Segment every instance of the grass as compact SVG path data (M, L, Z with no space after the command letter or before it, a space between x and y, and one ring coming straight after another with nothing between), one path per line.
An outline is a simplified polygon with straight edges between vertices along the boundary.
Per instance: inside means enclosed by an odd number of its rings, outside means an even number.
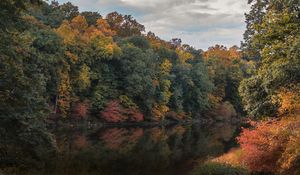
M197 167L191 174L192 175L250 175L250 173L248 173L246 169L239 167L234 167L228 164L226 164L215 162L211 162L209 161Z

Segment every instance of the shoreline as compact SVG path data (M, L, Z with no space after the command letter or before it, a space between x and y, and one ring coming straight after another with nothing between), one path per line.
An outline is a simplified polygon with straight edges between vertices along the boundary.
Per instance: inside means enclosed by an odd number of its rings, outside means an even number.
M61 128L63 128L62 127L71 129L82 128L94 129L107 128L118 127L122 128L139 127L149 128L156 127L169 127L179 125L193 125L193 124L210 126L219 123L246 124L245 120L236 118L232 118L231 120L224 120L200 119L187 120L179 121L172 120L158 121L154 121L132 122L123 122L113 123L105 122L97 120L72 120L68 119L64 120L46 120L46 124L48 129Z

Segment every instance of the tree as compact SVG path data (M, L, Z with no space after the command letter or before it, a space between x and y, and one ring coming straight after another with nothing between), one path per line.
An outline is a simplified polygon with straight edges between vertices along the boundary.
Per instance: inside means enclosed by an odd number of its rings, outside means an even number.
M244 80L240 89L241 94L246 108L253 116L260 117L263 110L265 115L275 116L279 107L280 101L273 99L277 99L277 91L282 87L286 87L292 84L298 84L300 77L299 71L300 66L299 57L299 50L294 49L299 46L300 29L299 24L299 12L297 7L297 2L291 1L286 2L278 0L273 0L268 3L268 7L262 19L261 24L256 24L256 32L253 38L253 43L263 46L258 48L261 54L261 62L256 74L248 80ZM250 90L253 92L261 95L259 99L249 94ZM263 105L257 105L259 104L265 104ZM255 82L255 87L253 82Z
M45 125L45 118L49 113L47 103L47 93L46 89L49 81L48 79L49 65L51 61L56 62L54 54L50 53L54 50L54 46L48 49L42 49L40 43L36 41L41 40L41 34L49 34L49 38L44 38L51 45L57 41L53 33L40 26L27 18L23 18L22 14L26 12L26 8L25 3L38 2L36 1L11 1L6 0L0 2L0 19L1 23L0 30L0 117L0 123L1 147L5 150L4 155L1 151L1 157L6 157L14 163L20 162L20 158L24 161L24 154L26 158L31 157L35 157L39 158L41 150L46 154L54 150L53 140L47 131ZM40 32L36 32L39 28ZM50 57L45 57L46 54Z
M96 26L98 30L99 29L105 36L112 36L116 35L116 33L110 26L107 21L107 20L100 18L98 18L96 22Z
M244 33L244 42L242 42L242 46L244 57L245 59L252 60L256 60L256 61L260 60L260 56L259 49L263 46L258 43L253 43L253 37L256 33L261 31L257 30L256 26L260 25L262 22L263 17L267 8L269 0L248 0L248 4L251 4L251 9L249 13L245 14L246 20L246 30Z
M122 53L120 61L121 67L120 68L121 75L124 75L122 79L125 94L136 102L144 112L149 113L152 108L152 101L150 97L154 95L154 88L152 84L152 78L154 75L153 68L155 61L155 54L150 50L144 50L134 46L129 43L127 43L122 46L123 55Z
M79 87L78 87L80 91L85 90L86 90L90 87L91 83L90 76L90 68L85 64L81 67L78 77L78 83Z
M243 112L242 102L238 92L238 88L242 80L247 74L247 69L244 69L249 63L241 59L241 53L238 48L234 46L228 49L224 46L220 45L215 46L210 48L204 52L204 59L207 67L210 80L214 83L214 90L210 96L210 99L213 106L217 107L218 105L227 101L234 105L235 109L239 112Z
M159 68L159 71L157 77L159 79L153 80L153 85L155 86L156 90L156 104L154 104L154 106L152 110L153 116L155 116L155 118L162 119L164 118L167 112L169 112L170 108L169 110L168 104L172 94L171 91L171 79L170 74L172 67L172 63L167 59L165 59L161 64Z
M116 12L111 13L104 19L97 12L85 12L79 13L78 7L70 3L59 4L56 0L49 3L43 2L39 5L33 6L30 2L12 1L7 0L0 3L6 8L17 9L8 11L2 10L3 14L8 15L12 20L11 31L3 26L3 50L12 55L16 53L26 56L19 59L30 69L41 83L41 98L55 114L60 114L65 117L72 113L85 113L83 102L90 102L92 113L100 113L109 108L111 102L117 101L122 107L123 113L131 116L131 120L141 120L141 112L149 120L155 119L154 115L161 120L167 113L176 111L178 115L197 113L207 108L207 96L210 91L210 84L207 78L207 73L201 56L202 52L187 45L181 45L181 39L174 39L173 44L160 39L150 32L148 36L143 35L145 28L129 15L123 15ZM126 104L130 101L137 106L127 109L120 98L126 96ZM15 62L21 73L28 70L22 67L23 63ZM4 43L11 43L16 50L9 49ZM35 63L31 63L29 54L34 57ZM23 42L20 47L16 44L18 39ZM22 24L30 24L30 28ZM10 64L6 59L5 63Z
M79 11L77 6L75 6L70 2L66 2L68 3L65 3L61 5L58 6L59 9L63 12L64 16L65 19L70 20L79 15Z
M174 66L172 72L173 79L172 80L172 96L170 102L172 109L179 113L194 114L194 116L198 115L202 112L209 107L208 102L208 95L212 88L211 83L208 78L207 70L204 65L201 55L201 51L193 49L192 47L184 46L184 48L176 48L177 58L173 64Z
M80 15L85 17L85 19L86 19L89 26L94 25L96 25L97 20L100 18L102 18L102 17L98 12L94 12L84 11L85 12L81 12Z
M72 88L70 83L69 68L69 67L65 61L64 63L64 67L59 71L59 75L60 79L58 86L58 95L56 98L59 109L63 117L67 117L70 111L71 102L72 92Z
M141 35L142 32L145 31L145 27L137 22L131 15L123 15L116 12L112 12L107 15L106 18L107 21L113 30L116 31L118 36L121 37L127 37L137 35Z

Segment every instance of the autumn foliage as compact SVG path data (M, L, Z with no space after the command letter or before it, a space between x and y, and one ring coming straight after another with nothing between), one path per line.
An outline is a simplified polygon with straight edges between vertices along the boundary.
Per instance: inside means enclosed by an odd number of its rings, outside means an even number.
M251 171L268 172L279 174L299 174L300 166L300 122L299 89L299 85L292 85L288 88L282 87L277 91L277 98L274 97L274 103L279 103L278 113L280 118L276 120L259 122L259 123L252 122L255 128L256 129L244 129L241 135L238 139L243 153L242 160Z
M248 168L252 171L279 173L282 172L288 172L292 174L296 173L297 169L299 172L300 150L300 121L299 117L293 117L289 118L286 118L279 121L268 121L257 123L255 129L244 129L241 135L238 139L243 152L242 160L243 160Z
M241 58L241 52L239 51L237 46L234 46L228 49L225 46L221 45L215 45L215 46L208 48L208 49L204 54L204 58L206 59L213 58L217 58L221 59L226 66L230 66L228 65L232 64L232 60Z
M78 118L86 118L88 114L89 110L90 106L89 108L89 104L86 100L85 102L77 102L73 107L73 115Z
M144 118L143 114L138 111L138 109L134 108L127 108L121 105L120 101L118 100L114 100L110 102L109 102L104 110L105 111L100 112L100 114L101 118L108 122L114 122L112 123L123 122L139 122L144 120Z
M295 113L300 114L300 89L299 85L295 85L293 84L286 88L280 88L279 92L278 90L278 95L280 103L280 108L278 109L278 113L281 115L288 114L286 113L290 113L294 114Z

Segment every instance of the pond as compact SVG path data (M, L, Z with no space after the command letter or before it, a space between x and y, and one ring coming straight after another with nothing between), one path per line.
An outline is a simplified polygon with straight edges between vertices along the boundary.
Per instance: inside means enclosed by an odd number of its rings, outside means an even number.
M217 123L211 126L197 125L198 124L188 125L177 125L161 127L103 127L97 130L79 129L62 129L56 128L53 132L55 136L57 153L51 156L45 157L38 161L42 168L27 170L21 174L62 175L155 175L188 175L196 163L203 162L208 159L218 156L227 151L235 145L234 137L237 133L237 127L229 123Z

